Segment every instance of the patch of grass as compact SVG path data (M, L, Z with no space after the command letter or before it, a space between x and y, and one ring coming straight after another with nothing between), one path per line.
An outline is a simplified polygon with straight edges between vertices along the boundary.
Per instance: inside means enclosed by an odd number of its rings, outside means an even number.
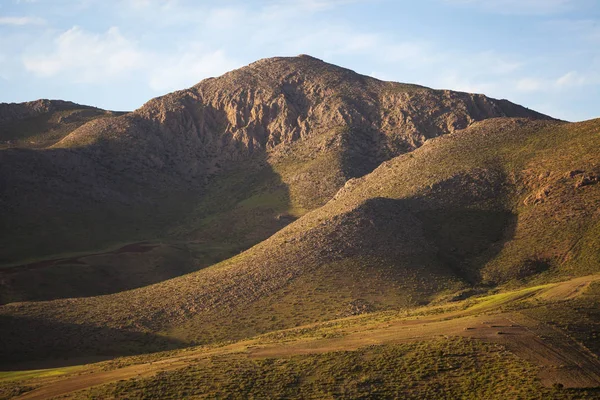
M21 380L34 378L38 378L53 377L62 375L76 371L84 367L80 366L72 366L74 367L69 367L46 369L35 370L19 371L0 371L0 382L11 380Z
M372 346L349 352L339 352L284 358L250 359L237 355L217 356L174 371L163 372L152 378L133 379L94 388L77 394L75 398L104 398L111 397L176 399L184 397L199 398L410 398L418 399L427 398L536 398L540 397L567 398L578 397L576 391L559 391L542 387L536 377L537 368L518 359L501 347L465 339L451 339L395 345Z

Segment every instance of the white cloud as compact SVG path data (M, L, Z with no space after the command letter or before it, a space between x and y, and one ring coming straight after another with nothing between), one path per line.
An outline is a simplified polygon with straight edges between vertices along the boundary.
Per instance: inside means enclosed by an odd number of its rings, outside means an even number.
M176 4L177 0L127 0L126 3L131 7L135 9L142 9L152 7L168 7L172 6Z
M579 73L575 71L571 71L556 79L555 83L558 87L562 88L571 87L582 86L588 84L593 84L598 83L596 78L595 80L592 76L586 76Z
M5 66L7 59L7 58L4 54L0 53L0 78L4 80L8 80L8 78L5 72Z
M134 42L123 36L118 28L114 27L102 34L91 33L76 26L55 38L53 51L40 55L29 54L22 60L26 69L40 77L53 77L58 76L67 81L82 83L102 83L109 79L113 80L133 76L145 80L151 89L160 92L181 89L192 85L207 77L220 75L240 65L227 57L223 50L213 50L200 44L186 43L170 52L144 51Z
M523 65L523 63L514 59L509 56L503 55L493 51L488 50L476 54L472 57L468 57L470 62L474 68L485 71L487 73L498 75L505 75L513 73L520 69Z
M113 27L103 34L96 34L90 33L78 27L73 27L56 38L53 51L49 53L40 55L26 55L23 60L25 68L39 76L48 77L67 72L70 80L78 82L96 82L105 78L122 76L143 66L144 56L136 47L134 43L122 36L118 28Z
M109 2L115 13L114 23L121 23L128 29L122 32L115 28L99 33L80 28L73 28L55 37L53 41L40 37L36 48L29 47L22 59L26 70L40 77L57 77L56 82L80 82L113 85L116 91L122 91L122 80L135 81L148 97L154 94L188 87L209 76L216 76L259 58L279 55L308 54L384 79L422 84L426 86L482 93L510 99L561 96L598 81L593 66L570 63L550 63L542 57L533 59L517 47L510 54L495 49L496 43L488 42L490 47L481 47L477 41L464 45L458 42L455 48L445 48L435 41L425 40L428 36L400 27L389 32L367 23L357 25L348 21L342 8L349 0L272 0L248 4L239 0L223 2L197 2L193 0L125 0L121 2ZM575 6L574 0L435 0L486 12L520 14L555 14ZM597 29L592 21L584 21L565 26L563 32L594 36ZM92 5L86 12L103 6L101 0L80 0ZM546 69L542 62L554 67Z
M576 35L578 40L590 41L596 43L600 43L600 25L597 20L591 19L561 19L557 20L552 20L545 23L549 32L559 32L563 35L567 35L571 36ZM589 47L589 51L598 51L596 46L595 48Z
M321 11L326 10L345 5L358 2L360 0L296 0L295 3L302 8L306 10L315 11Z
M539 79L533 78L521 78L516 83L516 90L523 92L535 92L543 89L545 85L543 81Z
M575 88L593 85L600 85L600 75L596 73L588 73L584 74L576 71L570 71L556 78L532 78L530 77L521 79L516 82L516 89L521 92L564 92Z
M483 11L504 14L540 15L554 14L563 12L575 8L578 4L578 0L443 0L444 2L461 6L474 7Z
M44 19L37 17L0 17L0 25L24 26L25 25L42 25L46 23Z
M489 82L482 80L474 80L463 74L453 71L451 72L443 73L437 78L437 82L433 86L443 89L447 89L472 93L483 93L487 95L493 95L498 89L498 84Z
M212 51L208 51L199 47L198 49L160 59L156 56L154 66L149 72L149 83L151 88L160 92L182 89L193 85L197 83L202 79L213 76L217 76L240 66L232 60L228 58L223 50Z
M285 0L274 1L267 9L269 9L271 13L285 13L302 11L307 12L319 12L329 10L341 6L353 3L365 2L370 0L297 0L293 1Z
M234 7L227 7L225 8L218 8L209 10L206 14L206 28L218 30L232 29L239 25L243 24L245 16L245 14L242 9Z

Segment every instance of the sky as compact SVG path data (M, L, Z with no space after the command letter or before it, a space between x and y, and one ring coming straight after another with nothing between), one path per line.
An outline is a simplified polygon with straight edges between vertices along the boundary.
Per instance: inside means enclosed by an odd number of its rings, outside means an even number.
M237 0L0 0L0 102L21 102L41 98L62 99L113 110L134 110L153 97L191 86L208 77L217 76L265 57L307 54L379 79L420 84L428 87L482 93L495 98L504 98L561 119L576 121L600 117L600 0Z

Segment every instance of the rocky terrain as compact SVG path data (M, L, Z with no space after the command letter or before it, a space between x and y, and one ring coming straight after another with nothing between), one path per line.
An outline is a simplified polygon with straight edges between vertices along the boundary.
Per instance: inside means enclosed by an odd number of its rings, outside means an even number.
M142 286L197 269L233 255L265 239L296 218L326 203L349 179L362 176L390 158L418 148L428 139L456 131L486 118L505 117L551 118L503 100L494 100L481 95L428 89L420 86L380 81L308 56L265 59L217 78L204 80L194 87L151 100L138 110L118 117L92 119L49 147L32 151L16 148L0 151L0 204L4 211L0 215L0 262L12 268L2 276L3 302L99 294ZM108 253L128 244L150 240L165 242L171 253L191 252L193 256L174 270L172 263L148 254L129 260L79 259L86 254ZM13 117L73 108L71 104L40 101L18 107L29 112L12 112ZM41 284L61 275L59 291ZM63 122L81 113L101 111L84 109L62 116ZM93 283L108 277L110 283L99 287ZM122 274L123 268L136 274Z
M72 102L60 100L52 100L43 99L34 101L22 103L0 103L0 123L5 124L17 121L41 116L41 115L60 111L83 110L99 110L95 108L87 106L83 106Z

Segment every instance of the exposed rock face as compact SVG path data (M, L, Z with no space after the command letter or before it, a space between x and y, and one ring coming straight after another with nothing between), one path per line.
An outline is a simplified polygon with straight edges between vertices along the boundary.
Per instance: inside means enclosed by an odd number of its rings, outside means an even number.
M79 129L60 142L56 147L71 147L101 142L106 151L95 150L98 161L102 163L108 153L112 162L119 156L128 160L124 168L140 169L136 175L141 178L148 170L168 171L189 183L202 184L209 175L253 154L266 152L277 155L291 143L335 131L331 141L321 151L339 151L343 157L346 179L367 173L384 160L420 146L427 139L463 128L478 120L503 116L541 118L548 117L503 100L494 100L481 95L428 89L420 86L379 81L307 56L276 58L261 60L217 78L208 79L191 88L151 100L132 114L118 119L95 121Z

